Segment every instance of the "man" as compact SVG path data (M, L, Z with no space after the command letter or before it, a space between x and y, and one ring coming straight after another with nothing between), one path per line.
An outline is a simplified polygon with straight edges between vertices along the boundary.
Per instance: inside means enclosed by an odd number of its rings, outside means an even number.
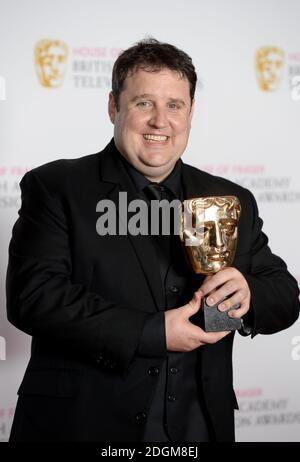
M237 303L241 305L231 316L244 318L245 333L272 333L288 327L297 319L299 308L297 284L280 258L273 255L267 245L267 238L262 232L255 201L250 192L226 180L214 177L182 163L180 159L187 145L193 112L196 75L191 59L175 47L152 39L143 41L123 52L115 62L109 104L109 115L114 127L114 138L101 153L73 160L56 161L28 172L21 182L22 204L19 218L13 230L7 279L8 318L13 324L33 337L31 358L19 391L19 398L10 441L234 441L234 409L236 402L232 384L232 332L207 333L196 323L201 299L210 293L209 306L227 297L220 310L225 310ZM175 237L138 235L122 233L99 235L95 226L99 201L110 199L118 207L119 192L127 192L128 202L138 198L148 202L158 195L169 200L214 195L236 195L242 207L237 251L233 266L205 279L189 271Z

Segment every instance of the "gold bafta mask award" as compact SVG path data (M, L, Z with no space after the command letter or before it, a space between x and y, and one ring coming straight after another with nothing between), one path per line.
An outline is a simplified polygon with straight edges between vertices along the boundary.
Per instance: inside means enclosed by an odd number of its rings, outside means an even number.
M183 245L185 255L189 265L195 273L209 276L231 265L234 259L237 244L238 230L238 222L241 211L240 203L237 197L233 196L214 196L210 197L204 197L194 198L183 201L180 213L180 238ZM206 332L221 331L229 331L241 328L241 320L228 317L228 311L222 312L218 310L218 306L221 302L213 306L208 306L204 300L202 304L204 320L204 328ZM240 306L235 304L230 310L238 308Z

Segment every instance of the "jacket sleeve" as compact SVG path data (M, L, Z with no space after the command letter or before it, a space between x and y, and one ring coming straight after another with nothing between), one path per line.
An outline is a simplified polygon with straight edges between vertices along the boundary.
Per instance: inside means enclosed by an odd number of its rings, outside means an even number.
M250 271L244 275L250 288L251 294L251 308L244 320L246 326L252 325L252 330L246 329L246 333L251 333L252 337L259 333L262 334L271 334L287 328L295 322L299 315L299 291L297 282L288 271L286 265L282 259L272 253L268 245L268 238L262 231L262 221L259 217L256 201L250 192L250 199L252 203L253 211L252 244L251 242L251 264Z
M99 294L89 292L86 287L72 281L72 260L69 242L70 237L68 221L63 202L58 196L49 192L34 170L25 175L21 182L22 203L18 219L14 227L9 248L9 259L6 284L8 320L19 329L36 338L42 338L59 348L75 350L78 354L95 359L107 356L122 369L126 370L138 347L144 325L151 314L125 306L118 305L102 298ZM161 351L162 357L166 351Z
M149 315L151 316L146 322L144 326L137 351L138 354L145 357L162 357L162 352L166 352L167 348L166 344L165 321L165 312L160 312Z

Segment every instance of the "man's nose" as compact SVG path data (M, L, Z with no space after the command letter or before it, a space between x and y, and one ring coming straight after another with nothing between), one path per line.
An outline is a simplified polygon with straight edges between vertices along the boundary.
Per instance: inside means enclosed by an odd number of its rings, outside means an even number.
M164 128L168 126L168 120L166 110L162 108L155 108L152 113L150 118L149 123L152 127L159 128Z

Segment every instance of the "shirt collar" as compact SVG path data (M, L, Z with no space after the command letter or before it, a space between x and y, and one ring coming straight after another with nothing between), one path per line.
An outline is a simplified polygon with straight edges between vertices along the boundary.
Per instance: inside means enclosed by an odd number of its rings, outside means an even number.
M178 159L172 171L160 184L167 187L173 193L176 198L180 198L182 193L181 175L182 173L182 160ZM136 188L137 192L141 192L151 181L146 178L143 174L136 169L119 153L119 155L126 169Z

